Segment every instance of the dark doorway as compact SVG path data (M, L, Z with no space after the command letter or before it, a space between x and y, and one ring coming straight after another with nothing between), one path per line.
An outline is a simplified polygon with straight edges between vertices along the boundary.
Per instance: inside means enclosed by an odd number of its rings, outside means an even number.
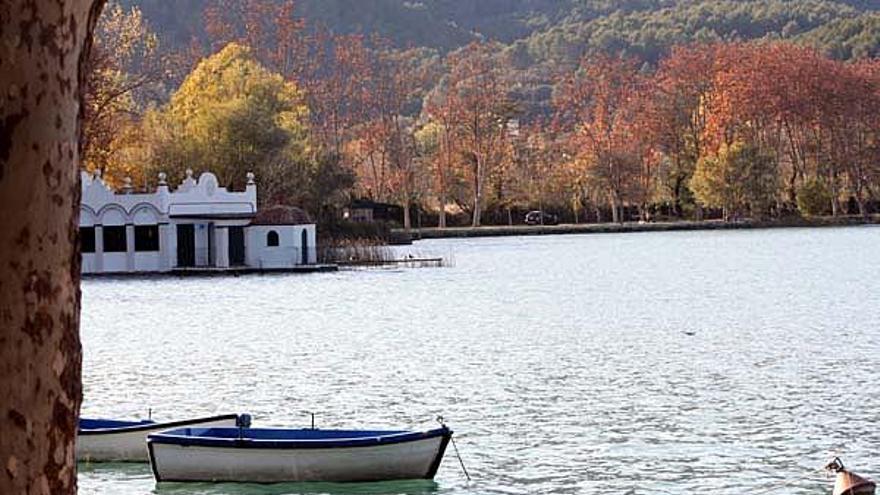
M309 259L308 252L309 254L308 241L308 233L306 229L303 229L301 235L301 264L309 264Z
M245 264L245 253L244 230L242 226L233 226L228 228L229 232L229 261L231 266L240 266Z
M195 267L195 230L193 224L177 224L177 267Z
M215 266L214 246L215 230L215 223L209 223L207 227L208 227L208 245L207 258L204 263L205 266Z

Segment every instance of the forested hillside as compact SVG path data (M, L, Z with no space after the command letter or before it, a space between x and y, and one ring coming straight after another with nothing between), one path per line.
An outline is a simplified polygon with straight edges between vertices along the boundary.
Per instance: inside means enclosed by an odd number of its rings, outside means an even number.
M471 1L445 0L295 0L293 15L307 31L324 30L333 35L361 34L380 37L401 49L420 48L419 57L427 64L474 41L497 41L503 45L496 55L499 63L507 66L513 94L527 120L548 114L553 82L558 75L575 67L586 53L612 53L633 57L653 66L674 46L691 42L767 40L785 40L813 46L830 57L846 60L876 56L880 51L880 2L865 0L489 0ZM242 36L270 6L282 5L282 0L122 0L122 4L138 7L167 50L216 51L217 30L234 29ZM205 32L211 17L218 26L213 33Z
M448 0L299 0L295 12L312 26L321 25L338 34L361 33L379 34L401 47L428 47L444 51L453 50L477 39L495 40L512 45L522 61L575 60L586 50L629 50L631 54L656 60L670 44L696 40L744 40L767 37L797 40L816 44L837 57L856 57L876 53L880 44L879 2L868 0L491 0L470 1ZM154 29L178 43L188 43L193 39L205 40L201 20L205 7L212 3L241 4L241 0L125 0L124 4L139 6Z

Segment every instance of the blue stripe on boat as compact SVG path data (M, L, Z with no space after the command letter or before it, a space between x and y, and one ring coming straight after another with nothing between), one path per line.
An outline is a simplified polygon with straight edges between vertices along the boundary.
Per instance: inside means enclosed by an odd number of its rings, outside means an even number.
M101 419L80 418L79 423L79 430L107 429L124 428L154 424L156 423L150 420L132 421Z
M159 423L151 420L130 421L120 420L96 419L80 418L78 434L82 435L100 435L161 429L166 429L181 428L190 425L224 420L235 421L239 415L236 414L221 415Z
M239 430L238 428L182 428L149 435L148 442L186 446L200 446L242 448L283 449L358 447L400 443L438 437L450 436L453 432L446 427L418 432L407 431L357 430L284 429L270 429L260 428Z

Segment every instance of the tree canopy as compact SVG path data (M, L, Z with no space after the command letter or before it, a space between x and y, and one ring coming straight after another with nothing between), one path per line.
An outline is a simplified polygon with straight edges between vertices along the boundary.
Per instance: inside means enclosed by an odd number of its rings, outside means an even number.
M187 77L166 106L148 114L146 127L153 144L150 157L153 171L166 170L171 178L181 179L186 169L209 170L217 174L221 184L237 187L243 187L248 171L263 176L286 176L291 187L297 180L296 173L309 154L307 117L308 110L296 85L262 66L253 55L250 48L231 42L216 54L203 60ZM288 194L292 191L266 191L268 197Z

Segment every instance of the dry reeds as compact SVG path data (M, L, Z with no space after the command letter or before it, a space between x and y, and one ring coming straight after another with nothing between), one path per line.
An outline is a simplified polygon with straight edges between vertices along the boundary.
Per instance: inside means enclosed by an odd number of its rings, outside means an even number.
M333 239L319 249L319 257L322 263L353 264L380 264L394 261L394 256L392 250L380 240L376 239Z

